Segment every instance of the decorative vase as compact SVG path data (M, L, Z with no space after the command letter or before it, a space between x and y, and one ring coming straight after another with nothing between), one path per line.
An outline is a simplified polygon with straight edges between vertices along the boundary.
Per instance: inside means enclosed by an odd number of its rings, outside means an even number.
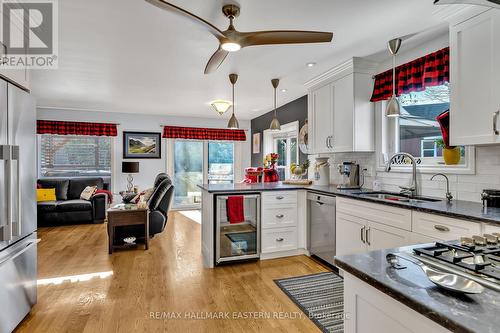
M264 182L278 182L279 180L279 175L275 167L275 165L273 162L270 167L271 168L265 168L264 171Z
M446 165L455 165L459 163L461 158L461 150L459 146L452 148L451 147L447 148L443 148L443 158Z

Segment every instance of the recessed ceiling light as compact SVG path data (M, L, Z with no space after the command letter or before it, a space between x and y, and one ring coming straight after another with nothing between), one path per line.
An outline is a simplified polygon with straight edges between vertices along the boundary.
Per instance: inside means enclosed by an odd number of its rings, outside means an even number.
M287 89L281 89L282 94L283 93L286 93L287 91Z
M309 67L313 67L317 64L314 62L310 62L306 64L308 68Z

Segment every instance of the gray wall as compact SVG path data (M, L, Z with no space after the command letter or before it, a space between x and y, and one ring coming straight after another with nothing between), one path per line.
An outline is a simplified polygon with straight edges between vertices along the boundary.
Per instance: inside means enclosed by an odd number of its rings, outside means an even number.
M277 116L281 124L285 124L299 120L299 130L305 123L307 116L307 95L282 106L277 109ZM251 151L251 158L252 166L261 166L263 158L262 154L263 148L263 131L269 128L273 116L274 110L251 120L251 136L247 139L252 142L253 133L261 133L261 138L260 153L256 154ZM299 160L301 164L307 159L307 155L303 154L299 151Z

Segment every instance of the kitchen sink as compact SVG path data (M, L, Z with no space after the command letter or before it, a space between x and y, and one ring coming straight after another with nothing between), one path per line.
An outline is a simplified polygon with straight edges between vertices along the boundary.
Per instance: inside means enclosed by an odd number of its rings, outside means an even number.
M435 202L443 201L440 199L431 198L419 196L406 196L401 194L389 192L381 191L376 192L362 192L354 193L362 197L366 197L388 201L391 201L407 203Z

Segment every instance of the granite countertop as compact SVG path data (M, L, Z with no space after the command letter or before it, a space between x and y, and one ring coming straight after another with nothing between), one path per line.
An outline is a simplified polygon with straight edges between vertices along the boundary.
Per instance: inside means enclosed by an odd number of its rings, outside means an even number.
M375 251L357 255L346 255L335 258L335 264L341 269L351 274L398 301L453 332L466 333L493 333L499 331L500 323L499 311L500 307L500 293L486 288L482 294L474 295L463 295L450 292L436 286L429 280L422 270L412 263L401 260L401 264L408 267L406 269L396 270L390 267L385 258L388 252L409 252L416 246L387 250Z
M310 186L298 185L288 185L279 183L266 183L248 184L244 183L228 184L207 184L199 185L200 188L210 193L256 192L271 191L298 190L306 190L317 193L337 196L372 202L382 204L424 212L469 220L476 222L484 222L492 224L500 224L500 208L495 208L489 207L485 209L481 203L457 200L448 203L445 199L435 202L406 202L390 201L361 196L359 192L368 192L373 191L365 188L361 190L343 190L339 189L334 185L324 186L308 185Z

